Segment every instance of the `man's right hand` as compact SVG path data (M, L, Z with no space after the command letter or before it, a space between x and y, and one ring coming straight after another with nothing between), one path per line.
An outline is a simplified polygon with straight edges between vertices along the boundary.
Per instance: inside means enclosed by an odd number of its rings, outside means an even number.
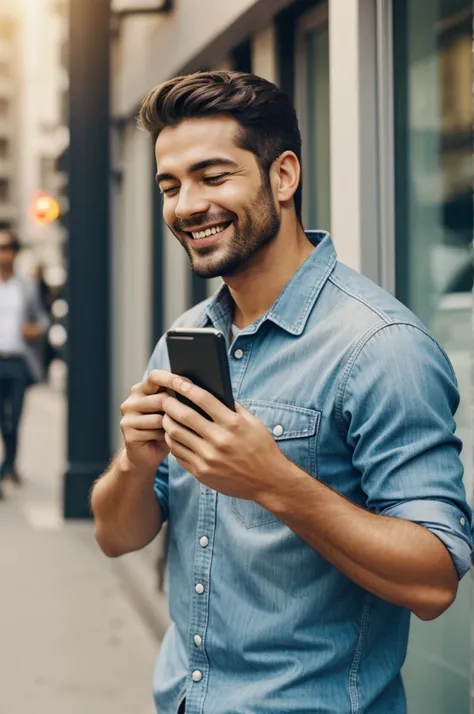
M160 370L153 370L144 381L133 386L129 396L121 406L122 417L120 425L125 444L124 454L131 466L141 471L154 472L170 452L164 438L165 433L162 427L162 403L169 395L166 388L170 386L170 373Z

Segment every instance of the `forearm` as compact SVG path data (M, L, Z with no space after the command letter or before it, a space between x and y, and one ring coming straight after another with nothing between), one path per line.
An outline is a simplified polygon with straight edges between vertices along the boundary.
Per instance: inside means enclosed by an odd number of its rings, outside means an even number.
M457 575L447 549L436 536L423 527L405 520L373 514L355 505L302 471L293 463L287 461L286 476L275 480L276 489L260 498L260 503L275 514L296 533L349 578L365 589L390 602L408 608L424 620L438 615L451 604L457 588Z
M161 508L154 494L155 471L147 473L140 472L133 468L127 459L124 450L120 450L108 469L96 483L92 491L91 504L95 522L96 538L103 552L110 557L119 556L142 548L158 534L162 524Z

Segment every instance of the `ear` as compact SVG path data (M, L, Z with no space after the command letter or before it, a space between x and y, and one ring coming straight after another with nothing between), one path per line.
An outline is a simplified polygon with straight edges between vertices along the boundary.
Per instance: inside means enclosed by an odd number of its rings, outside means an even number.
M292 200L300 182L301 170L300 163L294 152L288 150L281 154L275 161L271 169L272 183L276 199L281 203L284 203Z

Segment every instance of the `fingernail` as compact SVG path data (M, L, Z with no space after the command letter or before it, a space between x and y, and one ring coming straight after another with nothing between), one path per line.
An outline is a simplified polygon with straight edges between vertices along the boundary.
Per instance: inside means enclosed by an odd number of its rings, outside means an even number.
M175 378L172 383L173 387L177 390L186 392L187 391L191 388L191 384L188 382L180 378Z

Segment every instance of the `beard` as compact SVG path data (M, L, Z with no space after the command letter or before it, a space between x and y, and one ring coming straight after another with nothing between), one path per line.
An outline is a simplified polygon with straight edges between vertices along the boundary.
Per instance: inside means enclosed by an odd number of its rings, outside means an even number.
M232 221L233 233L227 244L224 254L213 259L213 255L216 251L216 245L199 248L197 239L197 256L186 240L182 239L177 232L173 232L183 246L190 260L193 272L200 277L206 279L235 275L243 269L264 247L272 242L279 232L281 223L269 183L268 177L264 177L259 193L248 209L244 213L244 218L240 222L236 214L214 214L210 216L203 216L200 222L204 225L212 223Z

